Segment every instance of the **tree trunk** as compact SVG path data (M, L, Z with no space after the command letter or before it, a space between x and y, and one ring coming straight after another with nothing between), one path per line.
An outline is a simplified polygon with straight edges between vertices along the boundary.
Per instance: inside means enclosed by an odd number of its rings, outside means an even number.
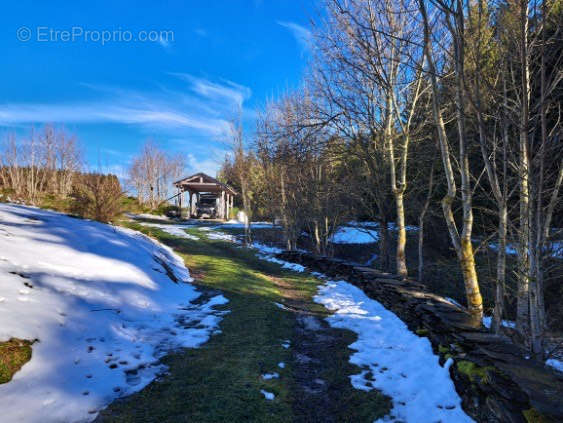
M491 328L494 333L499 333L501 328L504 308L504 297L506 273L506 252L507 220L508 211L506 203L503 203L499 211L498 236L497 269L495 296L495 303L493 315L493 319Z
M280 170L280 177L281 199L282 203L281 208L283 228L284 243L286 244L286 248L291 251L293 249L289 233L289 221L287 215L287 197L285 187L285 174L283 166Z
M251 224L252 214L250 206L250 201L249 201L247 189L244 179L243 180L244 182L241 183L241 192L243 199L243 205L246 216L244 224L245 240L245 245L252 245L252 239Z
M381 260L382 270L389 272L390 268L389 237L388 223L387 220L383 220L380 224L380 235L381 239L380 246L380 254Z
M395 193L397 216L397 224L398 228L397 239L396 262L397 274L403 277L407 277L408 274L406 261L406 242L407 238L406 235L405 220L404 197L402 190Z
M424 262L423 253L424 233L424 229L425 217L429 207L432 196L433 191L434 167L434 162L433 160L431 167L429 179L428 184L428 190L426 198L419 217L418 245L418 273L417 280L422 283L423 277Z
M455 31L451 31L455 38L456 74L456 108L458 124L458 131L460 138L460 164L463 217L463 230L460 238L455 221L452 208L456 195L456 188L455 179L451 163L447 136L441 112L439 99L440 91L438 85L436 71L433 58L430 30L425 4L423 0L419 0L419 8L423 17L424 29L425 53L429 69L432 89L432 110L438 133L441 155L448 186L448 190L442 201L443 212L451 239L459 261L463 276L468 308L476 323L482 319L483 309L482 302L475 265L473 250L471 241L472 217L471 190L469 184L469 170L467 154L465 147L465 143L463 107L461 92L463 85L461 78L463 73L461 48L459 34L455 35Z
M529 339L530 323L529 281L530 269L529 253L530 245L530 219L529 177L530 171L529 167L528 146L529 112L529 96L530 88L528 58L528 40L527 36L528 28L528 9L526 0L520 0L520 38L521 84L521 94L519 134L519 181L520 197L518 267L517 278L518 282L517 293L517 317L516 321L517 329L525 339Z

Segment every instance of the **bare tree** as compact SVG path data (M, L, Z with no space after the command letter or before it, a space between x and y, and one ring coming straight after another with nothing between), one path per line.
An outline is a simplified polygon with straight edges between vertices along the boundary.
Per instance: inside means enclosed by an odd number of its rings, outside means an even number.
M464 12L462 0L453 0L447 5L441 2L436 10L437 14L442 18L452 39L454 53L455 83L455 94L456 117L459 142L459 170L461 182L462 206L463 216L461 234L459 231L454 217L453 204L456 199L457 190L453 167L451 161L449 144L441 109L441 91L438 81L438 71L436 67L432 39L433 30L428 15L427 5L423 0L419 0L419 8L424 26L424 51L433 93L432 100L432 108L439 141L443 165L447 181L447 193L442 202L443 211L449 233L461 267L464 280L468 309L477 321L481 321L483 313L482 299L479 286L471 237L473 225L472 192L470 183L471 179L465 127L464 89L465 81L464 62L465 58L464 43Z
M153 209L157 207L168 198L170 183L182 173L184 166L184 161L182 155L171 155L162 150L153 142L149 140L143 146L139 155L134 158L128 172L129 180L136 190L137 197L140 204L146 204Z
M46 125L42 131L31 130L29 137L19 140L12 134L5 140L1 156L0 173L3 186L12 190L16 198L37 205L47 193L64 199L70 193L74 176L80 171L81 163L81 153L74 137L67 137L63 129L58 129L51 125Z
M231 129L233 156L233 171L241 190L241 193L245 215L244 227L245 235L244 237L246 246L252 244L252 231L251 224L253 216L253 192L251 182L252 173L255 167L254 158L251 154L246 152L244 141L244 136L241 119L240 118L231 122Z
M517 329L532 354L538 357L543 356L543 340L545 329L545 310L543 294L545 260L549 253L546 248L551 236L551 219L559 201L562 179L560 108L560 90L563 73L561 69L561 50L555 47L560 43L561 28L557 5L553 2L542 2L515 0L499 16L501 23L500 40L503 45L503 56L506 66L503 82L503 112L517 136L518 143L512 148L514 152L510 164L518 180L518 202L519 210L517 232L518 255L517 284Z

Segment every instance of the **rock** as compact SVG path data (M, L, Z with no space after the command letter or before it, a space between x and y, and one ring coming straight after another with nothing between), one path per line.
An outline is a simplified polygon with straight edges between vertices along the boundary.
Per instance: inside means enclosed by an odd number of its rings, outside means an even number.
M377 278L373 280L375 281L373 282L377 283L390 285L399 286L405 286L406 284L406 282L404 282L394 279Z
M493 390L502 396L502 397L515 403L519 403L523 405L527 404L529 398L520 390L518 386L514 384L511 380L501 375L497 372L492 371L488 372L487 379L488 383L492 390Z
M486 399L486 404L492 415L490 417L494 417L494 420L487 420L502 423L527 423L522 413L517 410L513 410L510 404L503 400L489 395Z

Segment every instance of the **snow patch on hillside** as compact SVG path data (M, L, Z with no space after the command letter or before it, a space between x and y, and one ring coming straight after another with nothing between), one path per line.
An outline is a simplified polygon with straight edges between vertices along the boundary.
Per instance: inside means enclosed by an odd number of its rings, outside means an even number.
M360 373L351 376L351 383L355 388L368 391L376 388L393 399L393 409L391 413L397 420L409 422L437 421L452 422L469 422L473 421L462 411L460 398L456 392L449 373L450 362L441 367L428 339L416 335L409 330L403 321L376 301L366 296L362 290L344 281L329 281L321 287L314 300L335 313L326 319L332 327L350 329L358 335L358 340L349 346L355 351L349 361L362 369ZM390 420L384 417L382 421Z
M117 397L130 394L141 389L166 369L158 360L168 351L180 347L196 347L206 342L217 329L223 312L215 310L216 306L227 303L227 299L220 295L201 301L201 294L189 283L191 279L182 259L170 249L137 232L29 207L0 203L0 342L12 337L34 340L32 359L16 374L11 382L0 385L1 421L50 422L92 421L99 411Z

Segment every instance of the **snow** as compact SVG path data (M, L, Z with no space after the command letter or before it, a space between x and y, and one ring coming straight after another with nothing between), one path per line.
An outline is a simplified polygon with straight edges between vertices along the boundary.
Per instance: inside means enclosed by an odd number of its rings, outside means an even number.
M271 247L255 242L251 245L255 249L259 251L257 255L260 259L281 265L281 267L287 269L302 273L307 269L304 266L296 263L293 263L279 259L273 256L273 254L279 254L282 250L275 247Z
M378 256L377 254L373 254L372 257L365 262L365 266L370 266L377 260Z
M463 308L457 301L452 298L448 297L446 297L444 298L452 304L458 307ZM485 316L483 319L483 322L486 326L485 321ZM490 322L489 323L490 325Z
M278 254L282 252L282 249L276 247L268 246L264 244L257 242L252 242L252 247L260 251L261 253L266 254Z
M117 397L130 394L141 389L166 369L158 360L169 350L180 347L199 347L216 331L224 311L215 310L215 306L227 303L227 299L220 294L195 306L192 302L202 295L190 284L191 278L181 259L168 248L135 231L71 217L30 207L0 204L0 340L5 341L12 337L34 340L32 359L16 374L11 382L0 385L0 407L3 421L48 422L92 421L99 411ZM166 271L173 273L179 283L173 283Z
M185 232L185 228L193 227L193 225L186 225L160 224L144 222L140 222L143 226L154 227L160 229L169 234L175 236L187 239L194 240L200 240L197 236L192 235Z
M291 344L290 340L284 340L281 345L284 349L288 349L289 348Z
M353 221L349 221L346 225L339 228L337 230L333 236L331 242L338 244L365 244L378 242L380 238L379 233L379 223L368 221L361 222ZM388 229L392 231L397 231L398 229L397 225L393 222L388 222ZM418 231L418 226L406 225L405 228L408 231Z
M235 236L216 230L215 228L203 226L198 228L199 229L206 232L206 235L208 239L213 240L219 240L233 242L237 242L237 240Z
M557 370L558 371L563 373L563 361L555 359L548 359L545 364Z
M282 268L288 269L297 272L304 272L306 268L300 264L288 262L271 256L258 254L258 257L264 260L281 265Z
M554 258L563 258L563 241L551 241L553 242L548 242L544 253L549 255ZM518 255L517 249L513 244L508 244L505 249L507 255ZM489 243L489 247L494 251L498 251L498 243Z
M236 242L236 237L233 235L226 234L222 232L218 231L214 231L212 232L208 232L207 235L208 239L215 240L221 240L225 241Z
M394 231L398 231L398 227L396 223L394 222L389 222L387 226L388 226L388 230ZM419 230L419 227L411 225L405 225L405 230L411 232L415 232Z
M378 230L374 230L360 227L343 226L338 229L334 234L331 241L337 244L359 244L374 243L379 241L379 237Z
M379 223L372 221L351 221L346 224L355 227L372 228L379 228ZM388 230L394 231L398 231L398 226L393 222L388 222ZM419 227L412 225L405 225L405 229L408 231L418 231Z
M516 249L516 248L509 244L505 247L505 250L506 254L511 255L517 255L518 253ZM498 244L494 243L490 243L489 246L492 250L497 251L498 251Z
M260 390L260 392L264 395L265 399L270 400L274 400L275 396L273 393L264 390Z
M221 224L221 226L229 227L230 228L243 229L245 226L244 222L242 222L233 219L228 221ZM268 222L252 222L251 224L251 228L254 229L258 229L273 228L274 226L272 223Z
M275 306L283 310L289 310L289 308L282 304L277 302L274 302Z
M273 372L271 373L267 373L262 375L262 378L265 380L271 380L269 379L279 378L279 374L277 372Z
M335 313L326 319L332 327L350 329L358 335L358 340L349 346L355 351L350 358L350 362L360 367L362 372L350 377L354 388L368 391L376 388L393 399L394 408L391 413L396 419L409 422L436 421L468 422L473 421L461 410L461 400L456 392L449 373L450 361L441 367L428 339L413 334L399 318L376 301L368 297L358 288L344 281L329 281L321 287L314 300Z
M486 328L490 328L492 323L492 317L490 316L483 316L483 324ZM502 320L501 325L507 327L512 328L516 328L516 323L513 321L506 320Z
M285 369L285 364L284 362L280 362L279 364L278 362L278 367L283 369L284 367Z

